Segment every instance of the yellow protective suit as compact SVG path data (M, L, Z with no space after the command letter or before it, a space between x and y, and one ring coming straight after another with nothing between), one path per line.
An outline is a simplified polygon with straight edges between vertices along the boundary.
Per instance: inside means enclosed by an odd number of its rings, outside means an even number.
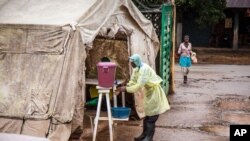
M127 92L134 93L141 89L142 88L145 93L144 98L144 111L146 116L151 116L161 114L170 109L170 106L163 90L159 84L163 81L162 80L155 72L151 67L146 64L141 62L140 64L139 62L139 67L134 68L129 82L126 87Z

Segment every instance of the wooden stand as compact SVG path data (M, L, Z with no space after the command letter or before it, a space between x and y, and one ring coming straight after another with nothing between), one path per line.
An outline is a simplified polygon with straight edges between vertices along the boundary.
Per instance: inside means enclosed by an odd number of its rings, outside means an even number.
M99 120L107 120L107 117L100 117L100 113L101 107L102 97L104 93L106 97L107 110L108 112L109 131L110 135L110 141L113 141L113 130L112 126L113 122L111 114L111 110L110 101L109 97L110 89L112 89L112 87L108 88L105 88L97 86L98 92L99 93L98 104L97 108L96 115L94 122L94 128L93 141L97 140L96 139L98 123Z
M115 85L112 87L106 88L98 86L96 86L99 95L98 99L98 103L97 108L96 115L94 119L94 130L93 127L93 121L92 123L93 116L89 116L90 118L91 126L93 134L93 140L91 141L96 141L97 132L97 128L98 126L99 120L108 120L109 127L110 141L113 141L113 121L128 121L129 119L130 118L121 119L117 118L113 118L111 114L111 107L109 93L110 95L110 90L114 89L113 90L113 95L114 107L117 107L117 97L115 94L116 89L116 85ZM101 107L103 94L106 98L106 102L108 115L107 117L100 117ZM86 84L97 85L99 85L98 84L97 80L93 79L88 79L86 82ZM126 93L122 92L122 106L125 107L125 94ZM117 83L117 85L122 83L124 81L120 80Z

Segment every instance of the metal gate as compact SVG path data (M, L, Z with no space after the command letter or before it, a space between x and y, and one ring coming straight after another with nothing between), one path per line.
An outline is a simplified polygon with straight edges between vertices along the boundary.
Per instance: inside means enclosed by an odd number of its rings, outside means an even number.
M171 69L171 56L172 42L173 12L173 6L165 0L133 0L133 1L139 9L144 15L147 19L151 20L151 21L160 40L161 45L160 52L156 61L156 66L157 70L156 70L160 75L163 80L162 85L163 88L167 95L168 94L170 85L170 81Z
M167 95L168 91L169 92L170 83L171 67L171 56L172 42L172 38L173 16L173 6L168 4L164 4L163 6L162 4L162 11L161 30L161 41L160 60L160 75L162 78L163 79L162 86Z

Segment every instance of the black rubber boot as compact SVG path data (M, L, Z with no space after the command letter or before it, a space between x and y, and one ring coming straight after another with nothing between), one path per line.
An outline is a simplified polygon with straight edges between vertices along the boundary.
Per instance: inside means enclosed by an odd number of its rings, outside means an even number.
M187 76L184 76L184 81L183 81L186 85L187 81Z
M146 136L143 140L140 141L152 141L153 139L153 138L155 131L155 122L147 122L146 124L147 128L146 126L147 129Z
M134 141L139 141L143 140L146 136L147 129L146 122L147 121L143 120L143 131L141 135L137 137L134 138Z

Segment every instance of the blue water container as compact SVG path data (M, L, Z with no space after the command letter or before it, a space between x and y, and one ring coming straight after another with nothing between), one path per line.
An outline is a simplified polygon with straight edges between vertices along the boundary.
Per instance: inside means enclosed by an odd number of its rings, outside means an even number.
M131 110L131 108L125 107L112 107L111 110L113 119L114 118L125 119L129 117Z

